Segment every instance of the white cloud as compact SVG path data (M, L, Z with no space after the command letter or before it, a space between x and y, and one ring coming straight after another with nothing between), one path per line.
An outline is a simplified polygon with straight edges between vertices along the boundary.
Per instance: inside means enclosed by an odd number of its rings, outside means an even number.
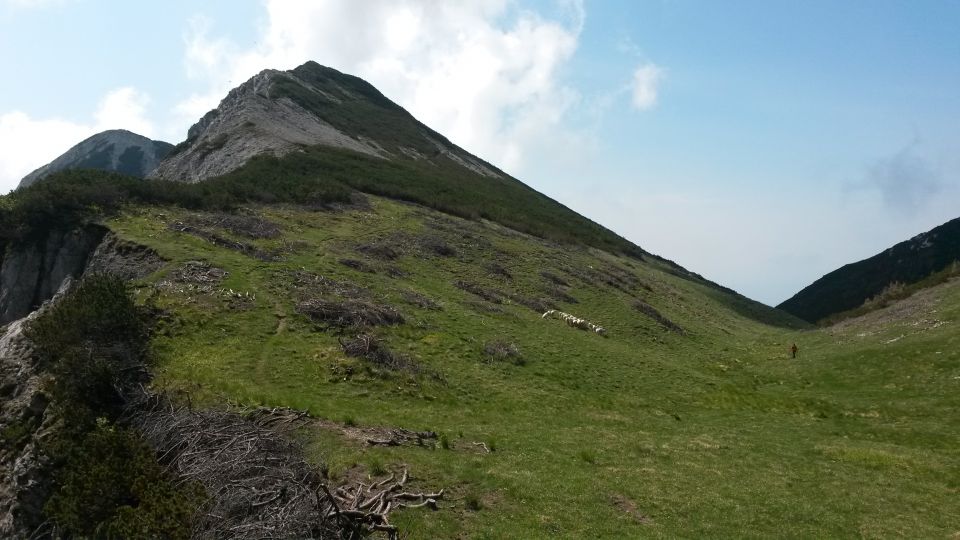
M23 176L54 159L80 141L98 132L110 129L127 129L148 137L154 134L153 124L146 118L146 109L149 104L149 96L131 87L123 87L107 92L92 115L93 121L89 123L80 123L58 118L33 118L24 112L16 111L0 114L0 194L15 188Z
M631 86L632 104L637 110L648 110L656 105L658 96L658 87L663 78L663 69L652 63L647 63L639 66L635 69Z
M123 87L111 91L102 99L97 110L94 115L96 121L95 126L97 131L122 128L150 138L154 137L154 125L147 117L146 112L151 100L147 94L139 91L132 87Z
M530 149L549 138L568 139L560 130L564 114L580 97L561 82L561 70L576 50L585 12L580 1L562 3L559 13L552 19L530 11L520 10L508 0L477 0L470 2L388 0L305 2L266 0L266 23L254 47L244 49L224 38L211 36L211 22L195 18L186 35L186 65L188 75L206 88L184 99L176 108L183 129L217 104L227 91L265 68L288 69L310 60L365 78L419 119L466 148L513 172L522 167Z
M0 146L3 150L0 154L0 193L4 193L16 187L22 177L38 167L47 163L76 143L92 134L89 127L58 119L33 119L23 112L15 111L0 115Z

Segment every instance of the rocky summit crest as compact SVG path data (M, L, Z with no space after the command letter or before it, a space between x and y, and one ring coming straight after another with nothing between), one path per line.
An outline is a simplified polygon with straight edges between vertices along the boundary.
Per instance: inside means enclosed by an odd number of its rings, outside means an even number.
M281 156L308 146L326 146L345 149L386 160L428 161L441 165L453 164L483 176L500 177L506 176L489 164L453 144L443 136L418 121L408 112L361 79L311 61L289 71L264 70L228 93L217 108L207 113L189 130L187 140L177 146L171 154L150 176L163 179L195 182L227 173L243 165L252 157L263 154Z

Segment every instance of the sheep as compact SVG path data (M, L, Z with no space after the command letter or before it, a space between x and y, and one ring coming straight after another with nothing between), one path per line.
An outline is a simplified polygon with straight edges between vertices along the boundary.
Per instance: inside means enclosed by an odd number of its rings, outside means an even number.
M600 326L583 319L567 313L551 309L545 312L541 317L542 319L551 318L559 318L571 326L587 331L591 331L604 336L606 335L606 329Z

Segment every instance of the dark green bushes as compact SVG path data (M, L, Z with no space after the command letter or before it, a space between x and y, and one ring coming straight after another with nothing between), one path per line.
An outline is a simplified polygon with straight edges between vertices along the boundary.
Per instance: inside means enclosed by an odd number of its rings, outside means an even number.
M642 256L642 250L623 238L509 177L494 178L478 175L445 158L428 161L379 159L354 152L326 147L309 147L281 158L262 156L252 159L244 166L223 176L195 184L141 179L108 172L88 170L62 172L0 198L0 247L32 236L38 238L53 228L65 229L115 213L125 204L175 205L190 209L213 210L230 210L240 205L254 203L288 203L317 206L350 201L354 190L417 203L448 213L471 219L484 218L536 236L560 242L587 245L610 251Z
M203 500L203 493L197 488L178 488L172 483L156 460L153 450L143 442L137 432L102 421L92 430L72 440L60 439L55 449L62 464L56 475L56 490L45 505L44 511L60 529L76 537L121 538L150 538L189 539L191 517Z
M95 275L85 279L73 290L29 325L26 332L34 343L43 368L54 376L48 389L56 412L63 421L63 427L41 443L41 449L51 460L54 489L43 510L63 535L70 537L143 538L188 538L190 531L190 517L202 500L202 493L190 487L178 488L158 465L155 455L135 431L124 426L122 417L130 395L137 385L147 381L145 366L148 356L149 327L121 279L107 275Z
M67 229L114 214L125 204L173 205L191 209L212 210L231 210L239 205L251 203L294 203L320 206L338 202L350 202L352 190L338 182L324 179L308 171L273 167L258 160L258 165L249 170L195 184L167 181L147 180L98 170L77 170L61 172L0 198L0 248L10 243L41 238L51 229Z
M113 276L101 275L85 279L70 293L33 322L27 331L45 368L55 376L51 391L55 406L61 409L69 430L78 432L90 429L97 418L118 419L124 405L123 390L144 380L144 364L149 340L146 326L123 281Z

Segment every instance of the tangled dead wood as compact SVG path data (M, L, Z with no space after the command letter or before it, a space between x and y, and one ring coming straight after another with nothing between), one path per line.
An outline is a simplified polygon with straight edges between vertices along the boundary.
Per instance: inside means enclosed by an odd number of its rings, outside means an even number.
M508 297L514 302L540 314L552 309L557 309L557 306L551 300L543 298L533 298L527 297L517 294L512 294Z
M369 334L359 334L350 339L337 338L345 354L351 357L362 358L379 367L395 371L405 371L415 374L422 372L420 367L415 361L404 355L392 352L382 339Z
M547 284L542 290L548 297L558 302L573 304L578 304L579 300L569 294L565 288L551 284Z
M272 429L278 430L293 429L306 425L310 425L338 432L343 437L365 443L372 446L411 446L434 447L439 435L433 431L415 431L403 428L391 427L381 427L349 425L321 418L311 417L308 412L284 407L277 407L271 408L259 407L245 413L246 417L263 426L268 426Z
M360 260L347 258L344 258L337 261L342 265L347 267L361 272L374 274L378 272L375 267L365 262Z
M518 365L522 363L522 354L518 346L514 343L503 340L495 340L485 343L483 351L484 357L487 361L512 361Z
M195 236L205 240L216 246L232 250L262 261L270 262L279 260L281 258L277 254L264 251L251 244L229 239L204 229L179 221L175 221L168 226L169 229L178 232Z
M502 294L497 291L483 287L484 286L478 284L461 280L456 280L453 285L458 288L494 304L503 304Z
M303 299L313 298L319 296L334 296L344 298L361 298L369 295L370 291L356 284L346 280L336 280L304 270L296 270L292 271L281 271L276 274L278 283L289 281L296 297Z
M443 308L440 304L428 297L418 292L411 290L405 290L400 292L404 301L412 305L425 309L436 311L442 310Z
M439 236L427 234L418 238L418 242L421 249L425 254L437 255L443 257L453 257L457 255L456 250L446 242L446 240Z
M157 452L161 463L184 482L193 482L202 486L210 498L196 516L192 534L193 538L284 538L301 537L338 538L343 532L360 531L360 523L353 527L339 519L333 521L334 503L324 494L322 477L304 461L299 448L266 425L229 412L197 411L175 406L160 398L152 398L132 420Z
M246 213L224 213L200 214L189 216L186 221L190 224L200 227L217 228L238 236L242 236L253 239L270 239L279 237L281 233L279 225L254 212L247 210Z
M131 421L157 451L161 463L185 483L199 483L208 495L208 501L197 511L192 538L335 538L356 540L381 531L392 539L398 537L397 529L389 521L390 512L402 508L426 507L435 510L444 492L416 493L405 490L409 475L406 469L398 480L394 475L379 481L349 483L341 486L329 486L320 474L303 459L301 448L281 435L282 429L299 427L312 420L306 412L283 408L258 408L243 414L215 411L200 411L175 406L165 399L142 392L142 398L131 409ZM431 432L408 432L418 436L437 436Z
M316 323L323 324L329 327L345 328L363 326L381 326L402 324L405 318L395 308L362 300L350 300L340 301L320 299L309 299L299 303L297 307L298 312L308 317Z

